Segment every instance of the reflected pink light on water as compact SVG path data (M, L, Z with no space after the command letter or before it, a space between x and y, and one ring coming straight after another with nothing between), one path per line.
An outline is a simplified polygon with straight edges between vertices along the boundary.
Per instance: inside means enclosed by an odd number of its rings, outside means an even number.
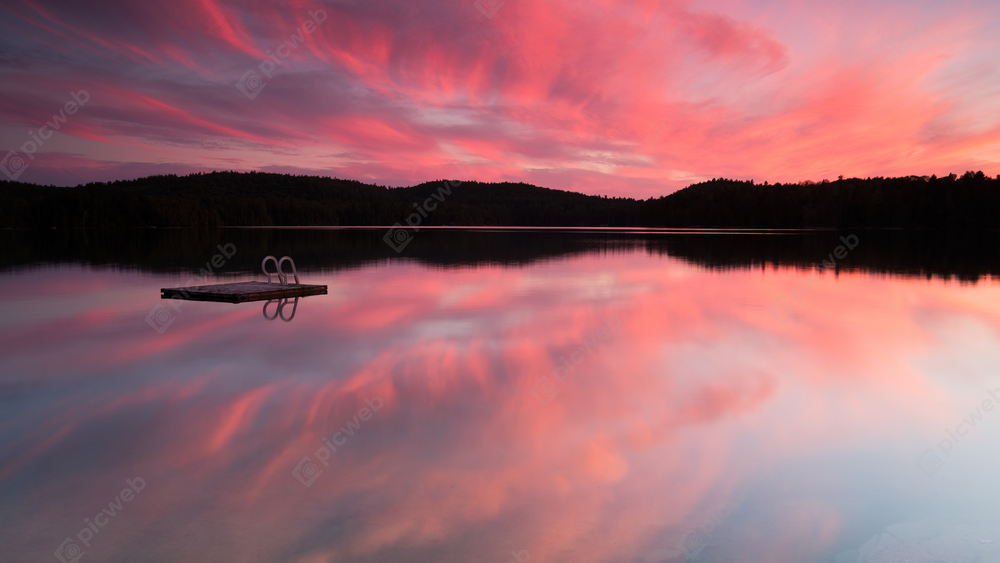
M112 285L119 274L100 270L53 270L49 277L83 278L76 300L83 305L55 318L4 326L0 368L7 381L40 381L47 407L21 410L4 419L0 434L26 433L5 451L0 481L24 479L39 467L68 465L67 484L84 484L140 475L150 484L131 511L136 532L117 521L118 534L134 534L160 520L171 522L167 538L204 537L200 525L233 539L225 558L302 549L300 560L349 560L398 549L431 549L449 542L498 554L528 548L534 560L607 561L673 553L685 532L711 520L740 491L790 464L877 449L905 470L966 397L928 367L935 354L957 354L929 329L942 318L969 319L997 333L1000 321L997 284L909 283L853 272L820 275L784 324L768 314L768 307L810 273L791 270L707 271L672 258L627 253L569 258L522 268L438 269L407 265L303 275L305 283L329 283L330 295L301 299L293 322L266 321L258 304L183 303L172 325L160 335L143 322L166 281L153 277L112 305L87 300ZM756 520L737 510L720 529L770 537L750 550L761 561L811 560L830 547L849 519L835 499L818 493ZM375 396L385 405L362 422L323 466L317 451ZM529 392L542 376L550 377L587 342L551 402L543 404ZM317 524L343 518L351 534L309 544ZM55 514L56 497L36 491L24 526L36 527L33 514ZM291 473L307 455L323 472L306 488ZM100 491L70 500L69 513L84 517ZM7 290L32 285L28 275L0 280ZM987 387L985 359L971 378L972 387ZM218 547L189 560L217 561ZM600 326L613 326L604 339L593 338ZM187 513L201 516L185 523L176 520ZM65 347L68 337L86 344ZM504 547L513 536L521 547Z

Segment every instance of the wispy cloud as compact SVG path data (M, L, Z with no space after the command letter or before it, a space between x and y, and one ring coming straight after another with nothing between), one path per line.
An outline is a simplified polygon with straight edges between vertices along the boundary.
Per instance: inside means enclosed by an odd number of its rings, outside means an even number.
M939 174L980 168L991 175L1000 172L997 74L986 39L997 33L997 6L981 0L964 2L961 10L903 4L789 7L780 2L718 3L711 8L675 1L506 3L489 19L468 0L422 5L391 0L351 3L297 1L285 6L215 0L181 0L165 5L113 0L97 8L44 0L0 7L3 90L0 94L0 138L9 150L70 91L83 88L95 96L88 110L45 146L21 181L71 184L160 171L167 162L182 170L277 168L403 185L435 179L454 161L471 163L475 179L525 181L562 189L643 197L666 193L703 178L722 176L777 181L876 175ZM330 16L275 69L264 100L233 100L233 84L306 23L317 9ZM653 124L684 110L659 142L636 154ZM893 62L878 66L878 88L870 86L873 61L884 61L889 54Z

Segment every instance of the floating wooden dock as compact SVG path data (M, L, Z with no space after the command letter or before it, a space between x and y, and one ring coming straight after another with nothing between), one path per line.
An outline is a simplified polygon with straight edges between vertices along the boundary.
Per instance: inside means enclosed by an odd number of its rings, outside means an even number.
M197 286L182 288L161 288L161 299L176 299L236 303L299 297L327 294L327 285L285 284L270 283L254 281L247 282Z

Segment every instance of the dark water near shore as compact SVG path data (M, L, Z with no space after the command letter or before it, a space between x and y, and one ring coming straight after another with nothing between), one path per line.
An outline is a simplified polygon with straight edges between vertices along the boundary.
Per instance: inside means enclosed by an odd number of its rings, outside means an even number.
M998 233L871 231L762 233L427 229L387 244L384 229L153 229L129 231L0 231L0 550L12 561L298 561L765 562L1000 561L1000 248ZM259 263L265 255L292 256L303 283L328 284L330 294L271 305L160 301L158 288L187 285L205 270L208 282L263 280Z
M259 258L269 254L293 256L303 267L319 270L359 267L386 260L401 259L432 266L485 265L528 265L536 261L597 252L642 252L659 256L668 255L709 269L725 269L769 266L807 268L819 265L842 242L839 238L853 234L866 241L850 251L850 259L836 260L836 269L911 276L950 278L973 281L985 276L1000 276L1000 235L994 232L869 230L847 231L686 231L619 229L457 229L425 227L418 234L408 230L398 252L385 241L386 229L336 228L173 229L0 231L0 271L41 263L76 263L91 266L115 266L153 272L199 271L208 253L221 243L233 243L244 250L231 259L223 275L260 272Z

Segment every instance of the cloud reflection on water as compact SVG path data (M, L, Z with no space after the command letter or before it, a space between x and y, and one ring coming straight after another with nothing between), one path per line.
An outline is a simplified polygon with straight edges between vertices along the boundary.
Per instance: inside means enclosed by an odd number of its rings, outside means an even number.
M432 268L412 263L377 264L338 273L304 273L304 283L329 283L329 295L301 299L294 323L267 323L256 304L185 303L185 313L161 336L142 320L171 277L62 266L0 277L4 305L18 314L2 324L0 362L0 494L11 553L40 558L127 477L142 475L149 484L142 503L84 556L93 561L129 557L152 561L507 560L511 551L529 550L532 561L667 561L683 557L676 547L691 530L716 521L698 560L814 561L862 543L932 496L938 485L960 497L999 461L984 448L1000 429L986 425L941 472L945 484L929 484L912 461L989 386L997 384L1000 287L994 283L967 284L881 277L855 272L822 275L787 324L770 317L766 307L806 275L791 270L711 271L670 257L626 252L582 255L520 267ZM545 406L530 396L531 387L611 315L622 323L575 372L556 400ZM375 395L385 406L333 455L314 485L306 489L290 472Z

